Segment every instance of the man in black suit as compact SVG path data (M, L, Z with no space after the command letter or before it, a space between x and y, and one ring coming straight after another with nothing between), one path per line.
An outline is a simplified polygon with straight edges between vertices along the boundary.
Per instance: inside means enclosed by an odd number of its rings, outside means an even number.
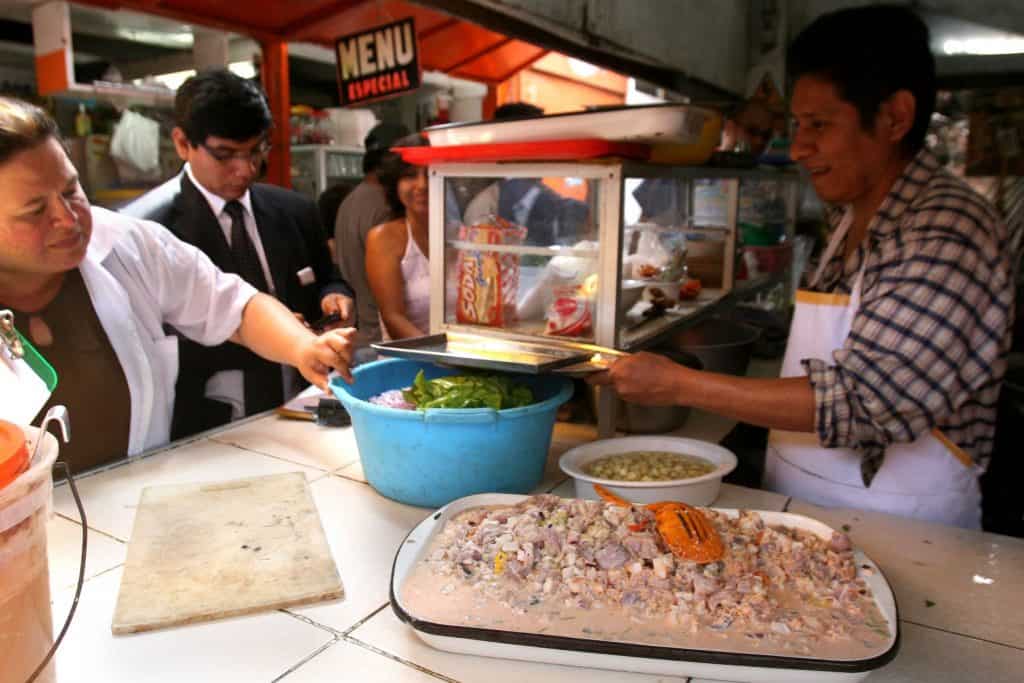
M335 275L318 209L313 201L292 191L254 181L269 150L268 134L272 121L266 98L257 85L222 68L203 72L184 82L175 98L176 126L171 133L178 154L186 163L180 174L123 208L121 212L161 223L181 239L198 247L222 270L237 273L261 291L274 295L303 320L311 321L336 313L346 325L354 313L351 288ZM302 388L299 377L291 369L265 361L243 347L229 343L210 349L179 336L180 362L171 438L178 438L280 405Z

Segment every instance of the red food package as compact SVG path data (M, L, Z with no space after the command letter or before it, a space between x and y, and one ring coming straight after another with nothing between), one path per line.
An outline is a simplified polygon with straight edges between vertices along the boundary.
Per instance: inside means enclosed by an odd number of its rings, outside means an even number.
M456 319L459 323L476 324L503 327L515 321L515 307L519 276L519 255L487 250L485 245L512 245L521 244L526 233L526 229L496 217L491 217L488 221L470 226L460 226L459 240L482 245L481 249L461 249L458 258L458 289L456 305Z
M547 323L545 329L545 334L558 336L575 337L589 336L592 332L593 320L593 304L591 299L579 293L576 288L557 292L554 300L547 310Z

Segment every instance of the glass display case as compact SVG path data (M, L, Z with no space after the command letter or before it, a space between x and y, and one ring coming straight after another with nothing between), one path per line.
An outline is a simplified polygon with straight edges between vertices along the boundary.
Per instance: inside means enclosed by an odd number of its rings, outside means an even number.
M362 159L364 151L361 147L340 145L292 145L291 150L291 176L292 188L316 200L324 190L342 182L358 183L362 178Z
M432 289L431 332L451 330L561 342L581 342L634 351L722 299L735 285L739 269L742 276L740 216L760 227L758 216L769 215L781 244L792 230L796 173L660 166L621 161L567 164L538 162L454 164L435 164L430 168L431 254ZM741 190L754 181L771 185L771 212L742 209Z
M624 351L639 350L710 311L733 291L738 277L747 273L742 265L741 215L759 227L770 214L772 229L782 226L777 242L784 243L795 225L796 172L658 166L619 159L587 162L437 163L429 169L431 301L430 332L484 335L564 346L599 346ZM743 209L742 186L757 180L774 188L761 194L772 198L757 209ZM614 400L599 400L598 413L600 432L609 433L614 422ZM764 277L786 282L786 273L765 273L747 277L747 285Z

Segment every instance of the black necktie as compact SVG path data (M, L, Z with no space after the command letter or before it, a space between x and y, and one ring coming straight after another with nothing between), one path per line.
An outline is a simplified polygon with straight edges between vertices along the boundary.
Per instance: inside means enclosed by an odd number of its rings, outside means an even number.
M244 388L245 414L249 415L276 407L283 402L283 380L279 364L269 362L253 354L249 354L249 361L244 369ZM266 279L254 246L245 228L242 204L232 199L225 205L224 210L231 217L231 248L237 274L260 291L265 293L269 292Z
M246 230L242 206L236 199L226 203L224 210L231 219L231 249L237 274L260 291L266 293L270 291L255 248Z

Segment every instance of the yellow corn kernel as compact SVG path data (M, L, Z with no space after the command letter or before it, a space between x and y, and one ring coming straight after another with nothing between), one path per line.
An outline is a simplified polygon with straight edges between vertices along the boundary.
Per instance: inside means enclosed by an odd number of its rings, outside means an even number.
M499 551L495 556L494 563L494 573L497 575L501 575L504 571L507 558L507 554L503 551Z

